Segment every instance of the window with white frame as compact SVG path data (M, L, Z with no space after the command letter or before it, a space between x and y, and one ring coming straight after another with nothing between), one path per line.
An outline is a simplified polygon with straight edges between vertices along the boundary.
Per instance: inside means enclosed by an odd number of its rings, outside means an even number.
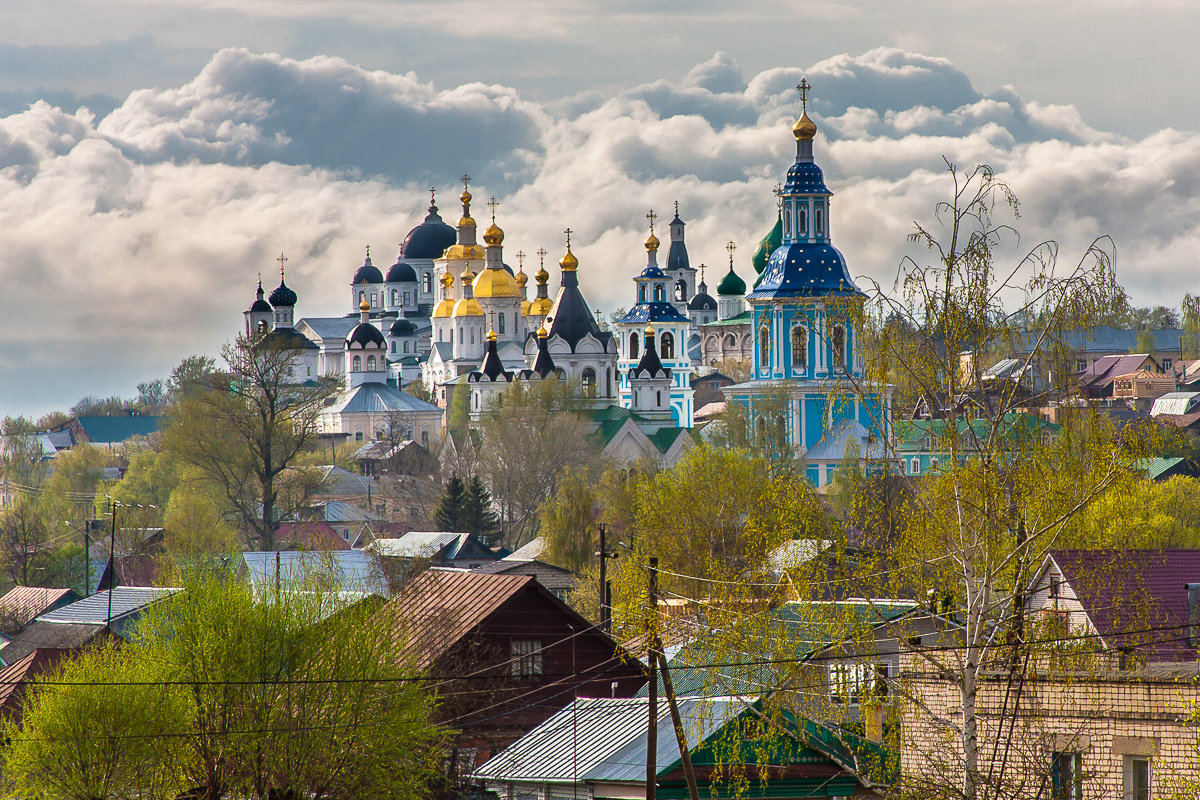
M910 475L918 475L920 472L920 461L918 457L912 457L909 464L910 470Z
M1125 756L1124 767L1124 800L1151 800L1151 759L1147 756L1132 756Z
M1052 754L1051 773L1052 800L1082 800L1082 754L1078 752L1056 752Z
M829 665L829 684L831 697L836 703L857 704L873 697L882 697L887 695L888 691L887 685L888 667L887 663L848 662L834 662Z
M510 643L510 673L513 678L520 680L535 680L540 678L543 672L542 647L540 640L524 640L512 639Z

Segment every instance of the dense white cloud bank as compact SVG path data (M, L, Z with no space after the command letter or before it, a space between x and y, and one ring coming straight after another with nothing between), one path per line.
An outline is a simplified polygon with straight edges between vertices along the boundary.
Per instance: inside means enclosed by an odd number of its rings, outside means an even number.
M374 247L377 263L390 263L400 238L423 216L428 186L438 186L444 218L458 219L456 177L466 171L475 178L477 220L486 217L485 197L498 195L508 261L544 245L557 261L567 225L574 229L585 292L603 310L629 303L632 274L644 264L644 215L649 207L669 215L672 201L679 200L694 265L708 262L710 286L725 269L725 241L738 243L737 269L749 278L749 252L774 221L773 185L782 178L795 153L789 129L797 111L795 85L803 74L814 87L811 109L820 129L816 149L834 197L832 235L855 272L890 284L914 217L924 218L949 189L941 161L991 164L1022 198L1024 242L1056 237L1070 258L1096 236L1109 233L1118 244L1118 275L1139 302L1173 304L1194 286L1190 267L1200 239L1200 136L1167 129L1133 142L1088 126L1072 108L1023 100L1011 88L984 95L950 62L891 48L745 76L735 61L720 52L676 81L657 80L608 96L592 93L548 103L530 102L509 87L477 84L440 89L415 75L363 70L337 58L290 59L238 50L221 50L191 82L176 88L136 91L102 120L42 103L0 120L0 221L5 232L0 364L1 413L47 411L89 393L125 393L193 352L213 352L239 329L258 271L273 285L276 254L283 248L302 314L345 313L345 287L366 243Z

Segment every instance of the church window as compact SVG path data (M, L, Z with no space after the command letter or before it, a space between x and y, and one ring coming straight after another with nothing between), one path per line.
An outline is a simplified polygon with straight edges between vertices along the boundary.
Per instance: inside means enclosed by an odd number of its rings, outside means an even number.
M361 356L355 355L352 362L352 371L361 371L362 361Z
M686 295L687 289L686 283L680 279L675 285L675 301L686 301L687 299Z
M796 325L792 327L791 336L792 360L794 368L801 370L805 370L807 366L806 360L807 356L807 329L802 325Z
M724 342L725 349L732 350L736 348L736 340L733 334L730 334L725 337Z
M355 430L355 442L362 442L364 438L364 434L362 430Z
M639 352L639 335L635 332L631 332L629 339L629 358L634 359L638 358Z
M371 292L370 297L370 304L372 308L377 307L377 296L375 292Z
M783 233L784 237L791 237L791 213L790 206L785 206L783 209Z
M606 396L611 397L612 395L612 369L608 368L606 371Z
M806 209L802 208L798 210L798 236L807 236L807 213Z
M646 288L644 284L639 286L639 302L646 302Z
M759 367L764 370L769 368L770 354L770 334L768 326L765 321L759 329Z
M376 371L376 360L374 355L370 355L367 360L367 371Z
M472 328L469 333L469 343L473 345L475 343L474 336L474 329Z
M432 280L431 273L425 271L422 275L422 287L423 291L427 293L432 291Z
M821 236L823 235L823 210L821 205L818 205L815 210L815 223L816 235Z
M661 407L662 403L661 394L661 390L656 391L656 407Z
M399 294L397 290L391 290L391 303L394 307L398 302L398 298Z
M497 318L498 327L497 334L505 334L505 316L502 312Z
M584 396L591 398L596 396L596 372L590 367L583 369L582 376L582 380Z
M663 284L655 284L654 289L654 299L656 302L660 302L664 301L665 297L665 292Z
M361 291L359 291L358 295L358 299L360 304L365 298L365 292Z
M660 354L661 358L674 359L674 338L672 334L668 332L664 332L660 337Z
M396 353L396 342L393 340L390 344L390 349L393 354Z
M464 344L465 333L463 328L459 328L459 343L460 345Z
M405 291L403 297L403 304L406 308L412 304L410 291Z
M839 325L833 328L831 332L831 340L832 354L834 366L841 367L845 366L846 360L846 338L845 329Z

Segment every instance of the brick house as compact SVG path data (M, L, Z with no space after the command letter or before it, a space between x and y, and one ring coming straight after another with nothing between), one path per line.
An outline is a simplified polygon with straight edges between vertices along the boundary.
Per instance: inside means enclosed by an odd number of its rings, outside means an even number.
M1005 797L1088 798L1124 798L1142 800L1168 795L1178 779L1200 777L1196 730L1188 721L1200 699L1197 651L1200 617L1200 550L1052 550L1037 570L1030 589L1030 636L1039 646L1022 668L1010 673L1007 660L982 675L977 700L982 769L994 771L1003 763L1002 792ZM917 649L909 649L901 656L901 676L907 702L903 718L902 773L910 784L951 789L962 779L962 744L945 720L961 721L958 685L936 671Z

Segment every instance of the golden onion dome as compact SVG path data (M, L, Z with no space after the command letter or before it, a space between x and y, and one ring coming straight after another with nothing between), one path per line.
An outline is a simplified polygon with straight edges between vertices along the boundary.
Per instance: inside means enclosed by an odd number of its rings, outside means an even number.
M523 316L528 316L530 312L531 302L527 300L522 302L520 314Z
M528 280L528 276L523 270L519 271L515 277L515 281L520 289L524 290L527 284Z
M535 279L538 285L544 285L548 283L550 275L543 265L535 275Z
M795 124L792 129L794 135L797 140L812 140L817 130L816 126L808 116L805 109Z
M553 302L547 297L538 297L531 301L528 315L533 316L544 317L549 313L553 306Z
M464 285L464 286L473 282L477 275L468 267L462 273L460 278Z
M436 318L448 318L453 316L455 301L449 298L445 298L436 306L433 315Z
M483 239L485 243L490 246L494 246L501 245L504 238L504 234L501 228L493 222L487 229L484 234Z
M660 245L660 241L652 231L646 239L644 243L647 250L653 252L657 251Z
M479 259L481 260L485 258L485 253L483 247L476 245L467 245L455 244L448 248L443 255L443 259L448 260Z
M446 288L451 288L453 285L454 279L452 274L447 271L441 276L440 281L441 285Z
M359 305L359 309L364 312L369 311L371 307L369 301L364 297Z
M548 336L548 332L543 323L538 329L536 333L538 338L545 338Z
M464 190L460 196L460 202L464 205L469 205L472 199L472 196L468 190L464 189Z
M567 253L560 259L559 266L565 271L575 271L578 267L578 260L571 251L568 244Z
M474 298L465 298L457 302L454 308L453 316L457 318L464 317L480 317L484 316L481 306Z
M487 341L492 342L496 341L498 337L494 329L489 329L487 336Z
M648 336L653 336L654 332L652 325L648 323L645 329L644 328L644 333Z
M460 228L469 227L475 227L476 223L474 219L468 216L463 216L456 225Z
M481 298L519 297L521 293L517 280L504 269L494 269L488 268L482 270L474 280L474 296Z

